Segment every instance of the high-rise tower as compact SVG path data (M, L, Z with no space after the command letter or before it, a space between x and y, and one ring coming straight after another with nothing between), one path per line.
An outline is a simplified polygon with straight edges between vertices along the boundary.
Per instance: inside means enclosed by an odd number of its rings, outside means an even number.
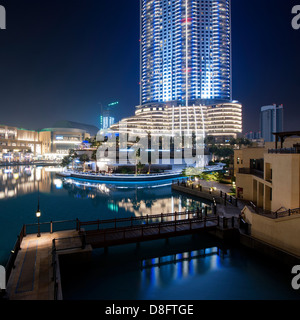
M136 108L135 116L124 119L111 127L112 131L119 132L123 130L141 136L150 134L159 136L163 133L173 137L184 134L200 136L211 135L217 138L220 143L225 143L231 137L236 137L242 133L242 105L236 101L232 101L231 45L231 0L140 0L141 14L140 29L141 36L140 43L141 57L140 66L140 104Z
M231 100L231 29L230 0L141 0L141 105L152 103L175 101L183 105L190 105L204 101L205 105L217 100Z

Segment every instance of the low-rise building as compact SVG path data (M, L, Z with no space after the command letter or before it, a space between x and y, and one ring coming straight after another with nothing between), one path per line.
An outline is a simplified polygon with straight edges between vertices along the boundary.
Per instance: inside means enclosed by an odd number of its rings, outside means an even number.
M235 168L237 195L240 199L246 200L242 215L245 221L250 227L251 237L267 243L273 247L278 248L295 256L300 256L300 245L299 241L300 223L300 138L300 132L285 132L275 134L275 142L271 143L266 143L264 148L247 148L235 151ZM281 139L281 145L277 144ZM297 134L298 138L294 138Z
M0 159L5 162L19 161L30 160L32 156L37 156L35 155L41 154L41 143L39 139L39 132L32 130L28 130L10 126L4 125L0 125Z
M268 211L277 212L285 208L285 210L299 208L300 204L300 138L297 139L293 136L297 135L300 136L300 132L295 132L291 133L281 133L276 135L276 137L285 137L281 144L280 148L278 148L278 143L266 143L264 148L246 148L235 151L234 162L234 172L236 179L237 196L238 198L250 201L258 207Z
M67 121L57 122L52 128L47 128L39 131L22 129L15 127L3 125L0 125L0 161L5 162L17 162L30 161L34 159L55 160L61 158L69 153L69 149L75 149L79 148L85 140L97 135L98 128L93 126Z

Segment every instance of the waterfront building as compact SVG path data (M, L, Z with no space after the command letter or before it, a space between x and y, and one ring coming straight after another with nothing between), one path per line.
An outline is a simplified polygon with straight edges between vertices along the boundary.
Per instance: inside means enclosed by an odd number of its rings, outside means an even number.
M236 177L237 196L239 198L253 202L256 206L268 211L277 212L283 208L290 209L300 208L300 138L295 138L295 135L300 135L300 132L294 132L290 133L277 133L274 138L283 136L284 140L279 148L278 143L266 143L264 147L255 148L250 147L239 150L235 150L234 161L234 173Z
M183 106L175 102L162 103L152 104L142 106L137 106L135 116L123 119L119 123L112 125L110 129L116 132L123 132L123 127L127 132L143 136L149 134L154 135L160 135L163 133L172 137L184 131L188 134L195 133L199 135L207 135L224 138L236 138L242 133L242 105L236 102L227 102L209 105L201 105Z
M110 128L112 132L121 132L125 126L126 132L141 135L156 135L160 133L173 136L184 131L188 134L211 135L224 139L235 138L242 133L242 105L238 102L232 100L231 49L231 5L230 0L205 0L165 1L141 0L140 79L140 105L136 107L135 116L124 119Z
M7 162L18 161L23 161L25 160L29 161L33 158L31 157L41 154L41 143L39 140L39 134L37 131L24 129L11 126L4 125L0 125L0 157L3 161Z
M93 126L67 121L61 121L54 124L52 128L48 128L37 131L32 130L22 129L16 127L1 125L0 128L0 160L3 162L18 162L31 161L35 159L54 160L59 159L68 154L70 149L74 149L81 148L82 142L91 137L95 137L99 129Z
M168 1L162 0L141 0L141 98L140 105L173 101L180 101L187 106L192 105L195 100L231 100L232 87L231 80L231 33L230 0L192 0L178 1L172 0Z
M295 138L300 136L300 132L285 132L275 134L276 143L272 142L266 143L264 147L260 148L247 148L235 151L235 173L236 179L237 197L244 200L246 205L242 212L243 219L250 225L251 236L271 245L296 255L300 256L299 235L300 221L300 138ZM278 145L278 139L281 139L281 146Z
M81 149L83 141L92 137L96 136L99 129L94 126L68 121L61 121L54 124L52 128L46 128L40 131L40 140L42 144L43 157L47 159L52 159L61 158L68 154L70 149Z
M273 104L275 105L264 106L261 108L260 121L261 136L264 140L266 142L274 142L275 136L272 134L274 133L283 131L283 111L284 113L283 105L279 105Z

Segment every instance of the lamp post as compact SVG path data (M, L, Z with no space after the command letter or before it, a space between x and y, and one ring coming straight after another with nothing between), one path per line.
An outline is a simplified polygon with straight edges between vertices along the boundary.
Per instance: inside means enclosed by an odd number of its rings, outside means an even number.
M40 232L40 224L39 219L41 215L41 213L39 207L39 205L36 213L36 216L38 220L38 232L37 237L41 237Z
M39 203L39 182L38 185L38 207L36 212L36 216L38 220L38 232L37 237L41 237L40 230L40 224L39 219L41 215L41 213Z

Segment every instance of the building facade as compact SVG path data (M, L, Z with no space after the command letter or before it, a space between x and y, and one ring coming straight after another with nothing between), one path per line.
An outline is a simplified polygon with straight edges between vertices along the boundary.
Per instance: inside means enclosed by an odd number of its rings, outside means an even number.
M231 5L230 0L141 0L141 33L140 46L141 50L140 79L140 105L136 107L135 116L124 119L109 128L114 132L122 131L125 126L127 132L142 135L148 134L155 135L161 133L172 136L185 134L210 135L224 139L237 136L242 133L242 105L236 101L232 101L231 50Z
M265 106L261 108L260 122L261 134L261 138L263 138L265 142L273 142L275 141L275 137L272 133L282 132L283 130L283 114L284 110L282 105L278 106L279 105L268 105L270 106Z
M32 157L38 155L36 154L41 154L42 145L39 139L39 132L32 130L28 130L10 126L0 125L0 158L5 162L20 161L31 160Z
M66 121L63 121L53 125L53 128L48 128L38 131L23 129L15 127L2 125L0 127L0 161L5 162L20 162L36 160L38 159L53 160L59 159L68 154L70 149L75 149L80 148L82 142L91 137L95 137L99 129L93 126Z
M141 0L141 105L152 103L156 103L172 101L178 101L187 106L195 104L200 105L199 101L216 100L232 100L231 87L231 19L230 0L168 0Z
M115 113L116 113L115 109L119 104L119 102L113 102L104 107L101 105L100 124L100 130L105 130L110 128L115 122L116 118Z
M264 147L256 148L250 147L239 150L235 150L234 165L234 173L236 177L237 196L239 198L253 202L256 206L264 210L275 212L285 209L284 210L300 208L300 138L287 138L282 145L282 148L275 148L275 143L266 143Z

